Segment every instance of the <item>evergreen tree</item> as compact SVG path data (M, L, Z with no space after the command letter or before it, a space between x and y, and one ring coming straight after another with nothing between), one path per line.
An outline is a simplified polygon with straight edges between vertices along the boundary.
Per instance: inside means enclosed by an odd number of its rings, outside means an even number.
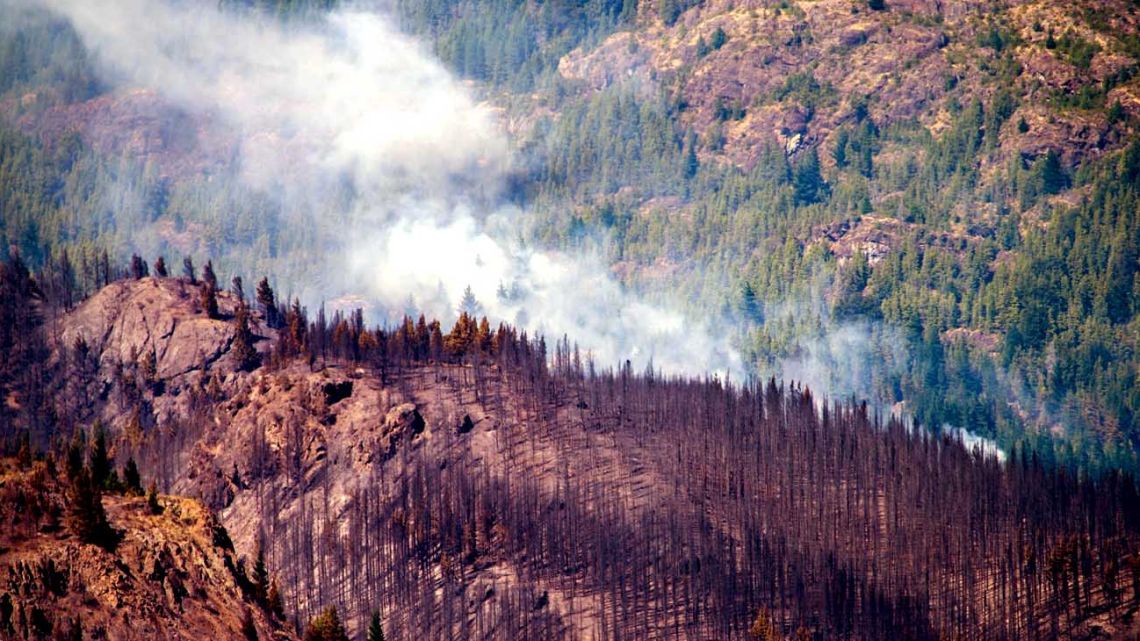
M849 142L850 135L845 127L837 132L835 146L833 152L833 157L838 168L842 168L846 167L848 163L847 154L847 149Z
M379 611L373 611L367 633L367 641L385 641L385 636L383 631L381 619Z
M149 275L148 267L145 261L138 255L134 254L131 259L131 273L133 279L138 280Z
M303 637L304 641L348 641L348 635L340 620L335 606L330 606L310 622Z
M267 323L269 327L276 329L278 326L276 317L277 311L274 292L268 281L268 277L264 277L258 284L256 291L256 298L258 303L261 307Z
M239 275L235 275L231 280L231 291L238 299L244 303L245 299L243 279Z
M263 547L259 544L253 571L253 581L255 597L258 603L264 606L267 604L267 600L269 587L269 576L264 557Z
M143 496L143 491L139 471L136 463L132 456L128 459L124 469L124 485L127 493L138 496Z
M718 50L724 46L728 40L726 32L722 28L718 26L711 36L710 45L713 50Z
M187 279L191 285L197 284L197 281L195 269L192 258L189 256L185 256L183 262L183 277Z
M1035 174L1042 193L1047 194L1055 194L1069 187L1069 179L1061 164L1059 155L1053 150L1049 150L1042 159L1038 160L1035 166Z
M149 388L153 390L157 380L157 356L153 348L144 353L140 363L140 375L143 383Z
M24 470L30 469L33 458L30 441L30 434L26 431L22 431L17 439L19 444L16 457L19 467Z
M102 490L95 482L88 468L83 468L71 482L69 514L69 525L72 531L81 541L109 548L115 544L115 534L109 524L102 503Z
M91 481L99 488L106 489L111 477L111 473L113 465L113 460L109 455L106 444L106 434L105 429L101 421L97 421L92 430L92 443L89 455L89 466Z
M204 283L201 289L201 305L208 318L213 319L217 319L220 317L216 290L208 284Z
M249 311L245 303L239 303L236 315L236 327L232 345L233 354L239 371L250 371L256 368L260 363L260 355L253 345L254 338L249 323Z
M205 284L215 290L218 290L218 281L212 265L212 260L208 260L203 269L202 275L202 279Z
M457 313L461 315L465 313L472 318L476 318L482 314L483 310L482 304L478 302L473 293L471 286L469 284L465 289L461 300L457 309Z
M148 489L147 498L147 503L148 511L153 515L157 515L162 513L163 509L159 501L156 484L152 482Z
M168 274L167 266L163 257L159 256L156 260L154 265L156 276L162 278L166 278Z
M820 165L817 151L813 146L802 159L795 166L793 182L795 200L799 204L812 204L817 202L821 199L825 184L820 172Z

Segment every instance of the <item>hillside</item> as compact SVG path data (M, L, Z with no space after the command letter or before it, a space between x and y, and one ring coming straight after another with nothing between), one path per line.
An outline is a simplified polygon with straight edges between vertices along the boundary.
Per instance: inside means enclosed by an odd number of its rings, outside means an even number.
M68 516L66 492L51 463L20 464L15 458L0 460L0 505L4 524L0 532L0 636L6 639L149 639L182 640L209 638L231 639L244 638L247 612L257 638L286 640L297 638L252 601L244 574L238 573L238 558L217 519L198 501L174 496L160 496L161 514L152 514L144 497L106 495L103 502L110 525L117 531L117 544L110 550L79 540L64 523Z
M1134 633L1136 553L1140 549L1134 480L1124 475L1075 478L1043 466L1033 455L1014 452L1008 462L872 415L865 406L820 402L806 389L766 383L727 387L716 379L684 379L597 369L567 343L547 345L504 326L492 331L465 317L445 335L435 323L411 322L393 329L367 329L351 315L309 320L301 308L258 309L249 327L263 363L247 370L234 355L238 322L226 312L238 300L227 293L216 321L186 302L207 286L182 279L145 277L114 282L47 325L54 363L47 379L49 414L103 419L111 430L111 454L119 462L131 457L169 492L198 497L218 512L238 551L250 556L261 546L282 587L285 609L304 621L334 603L357 634L378 607L390 638L697 638L801 634L816 638L941 638L950 633L999 638L1124 638ZM215 357L192 358L189 372L162 359L214 343L225 327L232 333ZM109 501L112 524L135 518L136 500ZM150 348L160 355L152 377L142 375ZM100 391L79 402L76 383ZM86 343L87 360L75 359L79 343Z
M378 292L376 274L407 268L398 248L436 197L477 210L470 224L496 229L508 244L578 257L639 297L718 328L742 354L745 375L793 375L837 396L852 394L906 412L933 430L968 430L1008 450L1029 445L1048 460L1093 470L1137 467L1140 363L1137 359L1140 226L1137 222L1140 20L1133 2L1025 2L645 0L542 3L519 0L437 0L393 3L392 20L440 59L504 131L514 152L504 160L491 149L454 175L446 146L424 152L452 173L413 167L381 174L357 173L378 159L362 156L336 171L318 163L294 176L318 140L351 141L374 130L335 131L362 107L345 102L308 132L304 101L269 94L260 98L289 109L242 112L245 98L177 87L125 78L61 12L29 6L9 10L20 29L1 31L0 168L6 188L0 232L36 269L69 274L84 292L100 286L101 253L212 257L223 273L273 273L315 309L321 298L367 300L369 318L394 323L406 312L450 312L464 286L484 279L487 297L536 290L533 273L481 274L503 262L475 260L475 268L435 279L420 266ZM223 14L235 24L259 24L284 47L325 24L329 2L282 3L227 2ZM280 62L265 48L235 56L235 75L267 73ZM442 191L423 201L419 185L394 196L379 188L411 175ZM327 76L301 77L302 96L336 96ZM360 54L350 60L355 87L371 78ZM346 41L334 12L331 41ZM445 231L424 247L448 246ZM437 95L409 91L407 101ZM260 75L243 83L260 89Z

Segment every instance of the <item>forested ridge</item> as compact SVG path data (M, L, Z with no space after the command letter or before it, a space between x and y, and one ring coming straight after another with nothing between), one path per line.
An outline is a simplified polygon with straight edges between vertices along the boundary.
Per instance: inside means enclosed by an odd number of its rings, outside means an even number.
M5 436L13 454L27 462L37 450L67 469L67 478L129 495L153 480L160 490L197 495L219 514L245 561L234 570L248 602L302 630L347 630L362 636L375 611L383 612L385 638L946 638L1044 639L1127 634L1140 601L1140 524L1136 483L1128 473L1074 474L1047 464L1029 449L1012 451L1006 461L869 410L867 403L820 400L802 385L678 377L597 366L567 340L552 342L463 314L446 333L440 322L408 318L396 327L367 327L360 313L310 313L294 301L279 300L266 279L247 289L240 278L223 289L209 260L200 269L187 259L180 276L169 275L164 261L108 264L110 280L89 293L31 273L15 255L3 264L3 376ZM159 336L136 319L164 323L172 319L171 334ZM91 518L94 530L75 530L97 544L111 546ZM279 592L279 604L265 606L270 578Z
M1130 3L961 3L953 8L926 2L555 2L442 0L394 4L396 20L508 117L521 158L505 197L529 209L521 237L560 250L598 245L626 286L647 296L726 321L753 374L812 373L818 386L903 409L930 430L963 429L995 440L1005 451L1028 446L1050 463L1096 470L1136 466L1138 261L1136 106L1138 40L1135 9ZM187 142L185 132L207 126L148 95L105 87L70 25L43 12L13 4L11 27L0 29L3 125L0 132L1 234L37 270L67 254L72 266L96 265L103 252L211 256L228 272L277 274L279 286L313 300L325 292L304 267L327 261L346 187L298 219L296 206L245 185L225 167L233 151L224 140ZM231 2L221 10L287 22L318 21L336 2ZM391 322L406 310L387 310Z

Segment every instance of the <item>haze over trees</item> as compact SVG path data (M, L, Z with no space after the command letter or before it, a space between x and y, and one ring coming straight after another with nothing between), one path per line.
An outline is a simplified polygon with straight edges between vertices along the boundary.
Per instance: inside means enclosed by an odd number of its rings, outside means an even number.
M786 37L768 46L731 22L682 2L527 3L503 1L436 0L394 3L401 27L422 37L452 70L494 92L539 92L558 116L523 118L535 127L519 134L518 145L534 158L507 195L533 212L529 240L560 249L587 246L604 235L609 262L630 265L628 284L655 291L668 285L691 312L728 317L750 365L767 376L810 351L817 360L852 358L858 363L831 369L870 369L870 383L833 376L828 389L906 405L928 426L965 427L1008 448L1028 444L1048 459L1091 468L1136 466L1137 413L1135 327L1137 293L1134 116L1116 96L1134 77L1140 39L1133 27L1116 24L1112 6L1090 3L1069 28L1047 27L1005 14L910 14L887 3L872 4L850 20L903 21L940 44L918 61L917 71L945 56L966 70L919 83L946 126L933 136L920 118L898 114L887 98L841 93L827 68L810 68L811 56L839 56L903 42L903 33L848 34L819 16L816 31L841 30L843 51L827 49L802 28L802 6L770 7L756 13ZM228 176L173 175L152 158L109 153L74 131L23 130L0 118L0 178L5 186L0 238L18 247L28 266L56 273L56 291L89 291L112 279L103 252L131 253L134 231L171 222L178 234L190 229L226 272L261 273L271 266L287 292L295 290L322 237L285 225L279 204ZM37 110L77 104L107 94L71 26L45 13L26 10L19 29L0 32L3 91L14 97L36 95ZM651 84L618 79L590 89L558 64L565 57L574 62L622 31L635 37L617 58L634 61L648 48L665 47L685 65ZM733 128L775 109L793 115L787 139L750 141L747 162L735 162ZM288 21L316 20L336 2L226 2L225 7ZM756 78L752 97L721 91L730 56L789 62ZM1029 66L1037 52L1079 71L1073 88L1034 88ZM1093 153L1049 129L1074 118L1100 122L1104 153ZM867 279L850 279L852 249L867 236L881 239ZM819 346L865 326L864 351L831 355ZM654 264L681 265L665 284L652 278ZM1093 63L1111 51L1124 65L1109 72ZM168 269L157 261L131 266L135 276ZM183 252L161 239L153 253L179 257ZM1108 35L1104 45L1091 42L1077 27ZM1060 425L1069 436L1055 440L1044 426ZM668 29L659 43L645 35L658 26ZM910 68L896 70L903 82L913 82ZM705 42L700 56L683 42ZM961 30L957 41L937 20ZM714 88L700 89L697 79L710 78Z
M252 640L269 622L307 639L1004 639L1134 636L1140 599L1140 282L1139 22L1125 0L1017 4L916 2L698 2L691 0L398 0L389 6L402 31L413 34L506 124L514 152L501 185L463 174L446 180L491 212L523 210L507 231L516 246L596 258L603 272L648 301L677 303L691 318L720 319L746 364L743 376L665 376L649 367L597 362L570 337L534 335L486 313L496 303L470 286L434 319L411 298L359 307L340 252L355 193L369 189L346 174L320 183L319 198L285 198L281 176L250 182L226 126L143 87L110 86L69 22L32 4L1 8L0 62L0 345L0 448L17 462L0 461L6 537L70 542L111 555L120 540L114 509L135 500L138 518L181 520L173 489L198 497L230 526L211 532L239 592L241 635ZM223 0L223 15L296 34L322 22L336 0ZM0 635L49 638L40 617L4 604L39 592L0 586ZM9 482L8 464L44 477L57 464L62 499ZM52 586L57 573L14 570L24 584ZM525 295L518 283L502 282L499 300ZM984 438L976 449L960 441L961 429Z

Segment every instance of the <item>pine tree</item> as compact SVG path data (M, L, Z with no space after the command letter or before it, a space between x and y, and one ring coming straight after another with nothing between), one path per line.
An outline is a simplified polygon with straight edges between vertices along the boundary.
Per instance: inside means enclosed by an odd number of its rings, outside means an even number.
M138 496L143 496L140 475L135 461L132 457L128 459L124 469L124 485L127 493Z
M718 50L724 46L728 40L726 32L719 25L713 33L709 44L713 50Z
M1053 150L1049 150L1043 158L1034 166L1036 176L1043 194L1055 194L1069 187L1069 179L1062 166L1059 155Z
M197 284L197 280L194 266L192 258L188 256L185 256L183 262L183 276L193 285Z
M207 284L203 284L201 291L201 305L208 318L215 319L219 319L219 311L216 292L215 288Z
M69 525L72 531L81 541L105 547L114 546L115 534L109 524L102 503L102 495L100 487L96 484L89 470L84 468L76 475L71 484L69 515Z
M471 286L469 284L465 289L461 300L457 309L457 313L462 315L464 313L473 318L476 318L482 314L483 309L482 304L478 302L473 293Z
M131 259L131 272L132 276L136 281L149 275L148 267L145 261L138 255L134 254Z
M383 630L379 611L374 611L371 616L371 619L367 635L367 641L385 641L385 636Z
M101 421L96 421L92 431L92 444L89 456L89 467L91 480L97 488L105 489L110 480L113 463L113 459L109 456L106 444L106 432Z
M796 166L794 172L794 193L797 204L812 204L818 202L821 198L825 185L821 175L818 154L815 148L811 148L805 156Z
M82 471L84 466L83 453L86 446L86 434L81 430L77 430L67 451L65 471L69 480L74 481Z
M153 348L145 352L140 362L140 374L142 381L148 388L153 390L157 379L157 357Z
M218 290L218 281L212 265L212 260L208 260L203 269L202 275L202 279L205 284L215 290Z
M303 637L304 641L348 641L348 635L340 620L335 606L330 606L310 622Z
M276 319L276 304L274 292L269 283L267 276L258 283L256 291L256 298L258 303L261 307L267 323L269 327L276 329L278 326Z
M168 272L166 264L164 258L160 255L156 260L154 265L156 276L163 278L168 277Z
M154 515L162 514L163 509L159 501L156 484L152 482L148 489L147 498L147 503L148 511Z
M244 286L242 276L235 275L231 280L231 290L235 297L237 297L241 302L245 302Z
M239 303L236 315L236 327L232 345L233 354L239 371L250 371L256 368L260 363L260 355L253 345L253 336L249 323L249 311L244 303Z
M263 547L259 544L253 571L253 580L255 597L258 603L265 607L267 601L269 586L269 580L268 571L265 563Z

